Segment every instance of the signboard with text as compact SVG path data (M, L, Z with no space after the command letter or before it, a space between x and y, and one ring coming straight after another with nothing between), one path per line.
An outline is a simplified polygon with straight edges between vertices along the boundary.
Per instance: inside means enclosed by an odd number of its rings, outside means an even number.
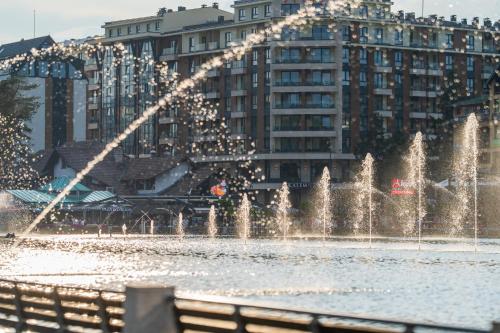
M408 196L416 194L414 189L408 181L396 178L395 178L393 179L392 180L391 191L391 195L396 196Z

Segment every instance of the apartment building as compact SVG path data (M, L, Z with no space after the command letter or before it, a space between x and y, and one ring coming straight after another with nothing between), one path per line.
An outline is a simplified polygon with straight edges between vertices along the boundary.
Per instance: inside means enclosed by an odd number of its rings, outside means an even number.
M42 150L54 148L72 142L86 140L85 126L87 121L86 116L86 90L87 82L83 75L83 61L75 57L62 60L58 59L41 58L30 62L21 62L6 71L0 71L0 81L15 75L23 78L29 83L36 87L28 92L29 97L36 97L39 106L27 126L32 130L29 134L32 149L36 152ZM38 38L23 40L7 44L0 45L0 60L8 59L21 54L30 54L34 49L39 50L47 48L55 44L54 40L49 36L38 37Z
M336 181L345 181L351 178L357 145L372 127L387 137L398 131L413 133L421 129L430 139L436 132L434 119L443 118L440 100L444 80L454 73L466 87L465 93L471 96L480 95L486 90L486 82L494 70L498 51L498 24L485 19L482 26L476 18L471 23L435 16L417 19L413 13L391 13L391 1L364 1L361 6L354 8L345 7L333 16L326 12L310 27L297 32L286 28L280 36L273 36L239 60L226 63L222 68L210 71L207 80L197 87L212 104L218 107L218 118L208 124L211 129L219 129L224 122L229 128L228 144L236 148L236 154L215 153L216 136L205 128L197 128L188 121L189 116L183 108L170 108L147 122L122 145L126 154L140 158L181 155L191 143L196 143L197 151L189 154L195 163L222 162L228 163L255 148L254 164L261 169L265 180L254 184L254 189L276 189L284 180L289 183L296 198L309 188L327 165ZM176 10L161 9L156 16L105 23L102 44L110 46L105 52L97 54L84 68L97 78L94 86L89 85L96 103L89 103L89 136L107 142L153 103L165 87L153 85L150 78L160 78L156 64L164 64L184 77L189 77L207 60L270 24L298 11L304 3L299 0L242 0L233 2L233 13L219 9L217 3L195 9L180 7ZM266 201L270 199L268 191L262 191L260 199ZM134 61L131 55L152 61ZM121 42L126 52L116 47Z

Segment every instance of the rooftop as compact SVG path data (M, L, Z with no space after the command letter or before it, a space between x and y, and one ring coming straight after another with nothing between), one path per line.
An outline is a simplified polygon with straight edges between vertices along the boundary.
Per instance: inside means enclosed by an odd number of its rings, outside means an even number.
M44 49L49 47L55 44L55 41L49 36L43 36L32 39L23 40L19 40L21 41L5 44L0 46L0 60L9 58L18 55L30 53L32 49Z

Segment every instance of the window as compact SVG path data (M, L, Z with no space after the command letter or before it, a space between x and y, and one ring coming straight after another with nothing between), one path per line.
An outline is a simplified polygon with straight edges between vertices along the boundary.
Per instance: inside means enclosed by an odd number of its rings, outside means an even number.
M146 26L146 31L149 32L151 31L151 25L148 23Z
M397 30L396 28L395 33L395 45L403 45L403 31L401 30Z
M230 32L226 32L225 35L225 46L228 47L232 40L232 33Z
M121 36L122 35L122 31L121 28L117 28L117 36Z
M129 26L127 28L127 33L129 36L132 32L132 28L133 27Z
M383 64L383 55L381 51L375 51L374 54L374 62L376 66L382 66Z
M269 86L270 84L270 71L266 71L265 74L265 82L266 86Z
M367 52L368 54L367 49L364 48L360 49L360 54L359 56L360 60L360 64L367 64L367 59L368 57Z
M141 31L141 26L140 25L136 25L136 33L140 33Z
M188 41L189 51L189 52L193 52L197 51L195 49L194 41L194 37L189 37Z
M300 7L300 5L298 4L282 4L281 7L281 16L288 16L294 14L295 14L299 11Z
M366 86L367 84L367 73L365 71L361 71L359 76L360 82L360 86Z
M453 68L453 59L452 55L446 55L445 58L445 69L450 70L454 69Z
M474 36L470 35L468 35L467 38L467 49L470 50L474 50L475 46L475 40Z
M454 38L453 34L447 34L446 37L446 48L450 49L454 47Z
M375 73L374 78L375 88L378 89L385 88L384 84L383 75L382 73Z
M160 21L156 21L155 24L155 30L158 31L160 30Z
M343 26L342 29L342 40L345 41L350 41L351 39L351 27L349 26Z
M333 85L333 84L330 71L313 71L311 76L312 78L311 82L315 85L325 85L323 86Z
M395 74L394 79L395 83L397 86L401 86L402 84L402 75L400 73L396 73L398 74Z
M368 18L368 7L365 5L363 5L359 7L360 17L365 19Z
M245 20L246 18L246 10L244 9L239 9L238 16L240 21L241 20Z
M252 98L252 109L255 109L253 110L257 109L258 101L258 97L257 95L253 95Z
M300 73L297 71L285 71L281 72L281 80L280 84L284 86L289 86L298 85L300 82Z
M256 66L258 63L258 50L253 50L252 53L252 65Z
M343 55L342 59L343 63L349 63L350 53L350 49L348 48L343 48Z
M469 55L468 57L467 55L467 71L471 71L470 72L474 71L474 57Z
M257 88L258 86L258 73L256 72L252 74L252 86L253 88Z
M474 91L475 84L474 79L470 78L468 78L467 81L467 90L469 93L473 93Z
M247 33L246 30L242 30L240 33L240 38L242 41L246 40Z
M253 7L252 10L252 19L258 18L259 14L259 12L258 7Z
M312 48L308 56L308 61L310 61L316 63L328 63L332 62L331 51L331 49L327 48Z
M367 43L368 41L368 27L360 27L360 43Z
M376 41L374 41L378 44L383 44L383 40L384 32L382 28L377 28L376 31Z
M385 17L385 12L384 8L378 7L375 10L375 15L377 19L384 19Z
M349 85L350 79L350 71L348 70L343 70L343 84L345 85Z
M394 53L395 66L400 67L402 66L403 55L401 51L398 51Z
M270 63L271 61L271 52L270 48L266 48L265 51L265 53L266 63Z
M109 29L108 33L108 37L111 37L109 38L113 37L113 29Z
M265 5L264 10L265 16L267 17L271 15L271 6L269 5Z

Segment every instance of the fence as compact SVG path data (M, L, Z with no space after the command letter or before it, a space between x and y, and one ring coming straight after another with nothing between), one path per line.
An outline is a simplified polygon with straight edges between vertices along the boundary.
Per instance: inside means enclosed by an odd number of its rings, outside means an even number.
M299 332L326 333L383 333L444 332L489 333L500 333L500 325L494 324L491 331L486 330L374 318L282 308L249 302L236 302L232 299L209 297L184 297L174 295L174 287L166 287L147 284L128 285L125 293L117 292L56 286L0 280L0 332L3 326L17 332L31 331L36 332L114 332L137 333L211 332L222 333L242 332L263 333L270 332L295 333Z

